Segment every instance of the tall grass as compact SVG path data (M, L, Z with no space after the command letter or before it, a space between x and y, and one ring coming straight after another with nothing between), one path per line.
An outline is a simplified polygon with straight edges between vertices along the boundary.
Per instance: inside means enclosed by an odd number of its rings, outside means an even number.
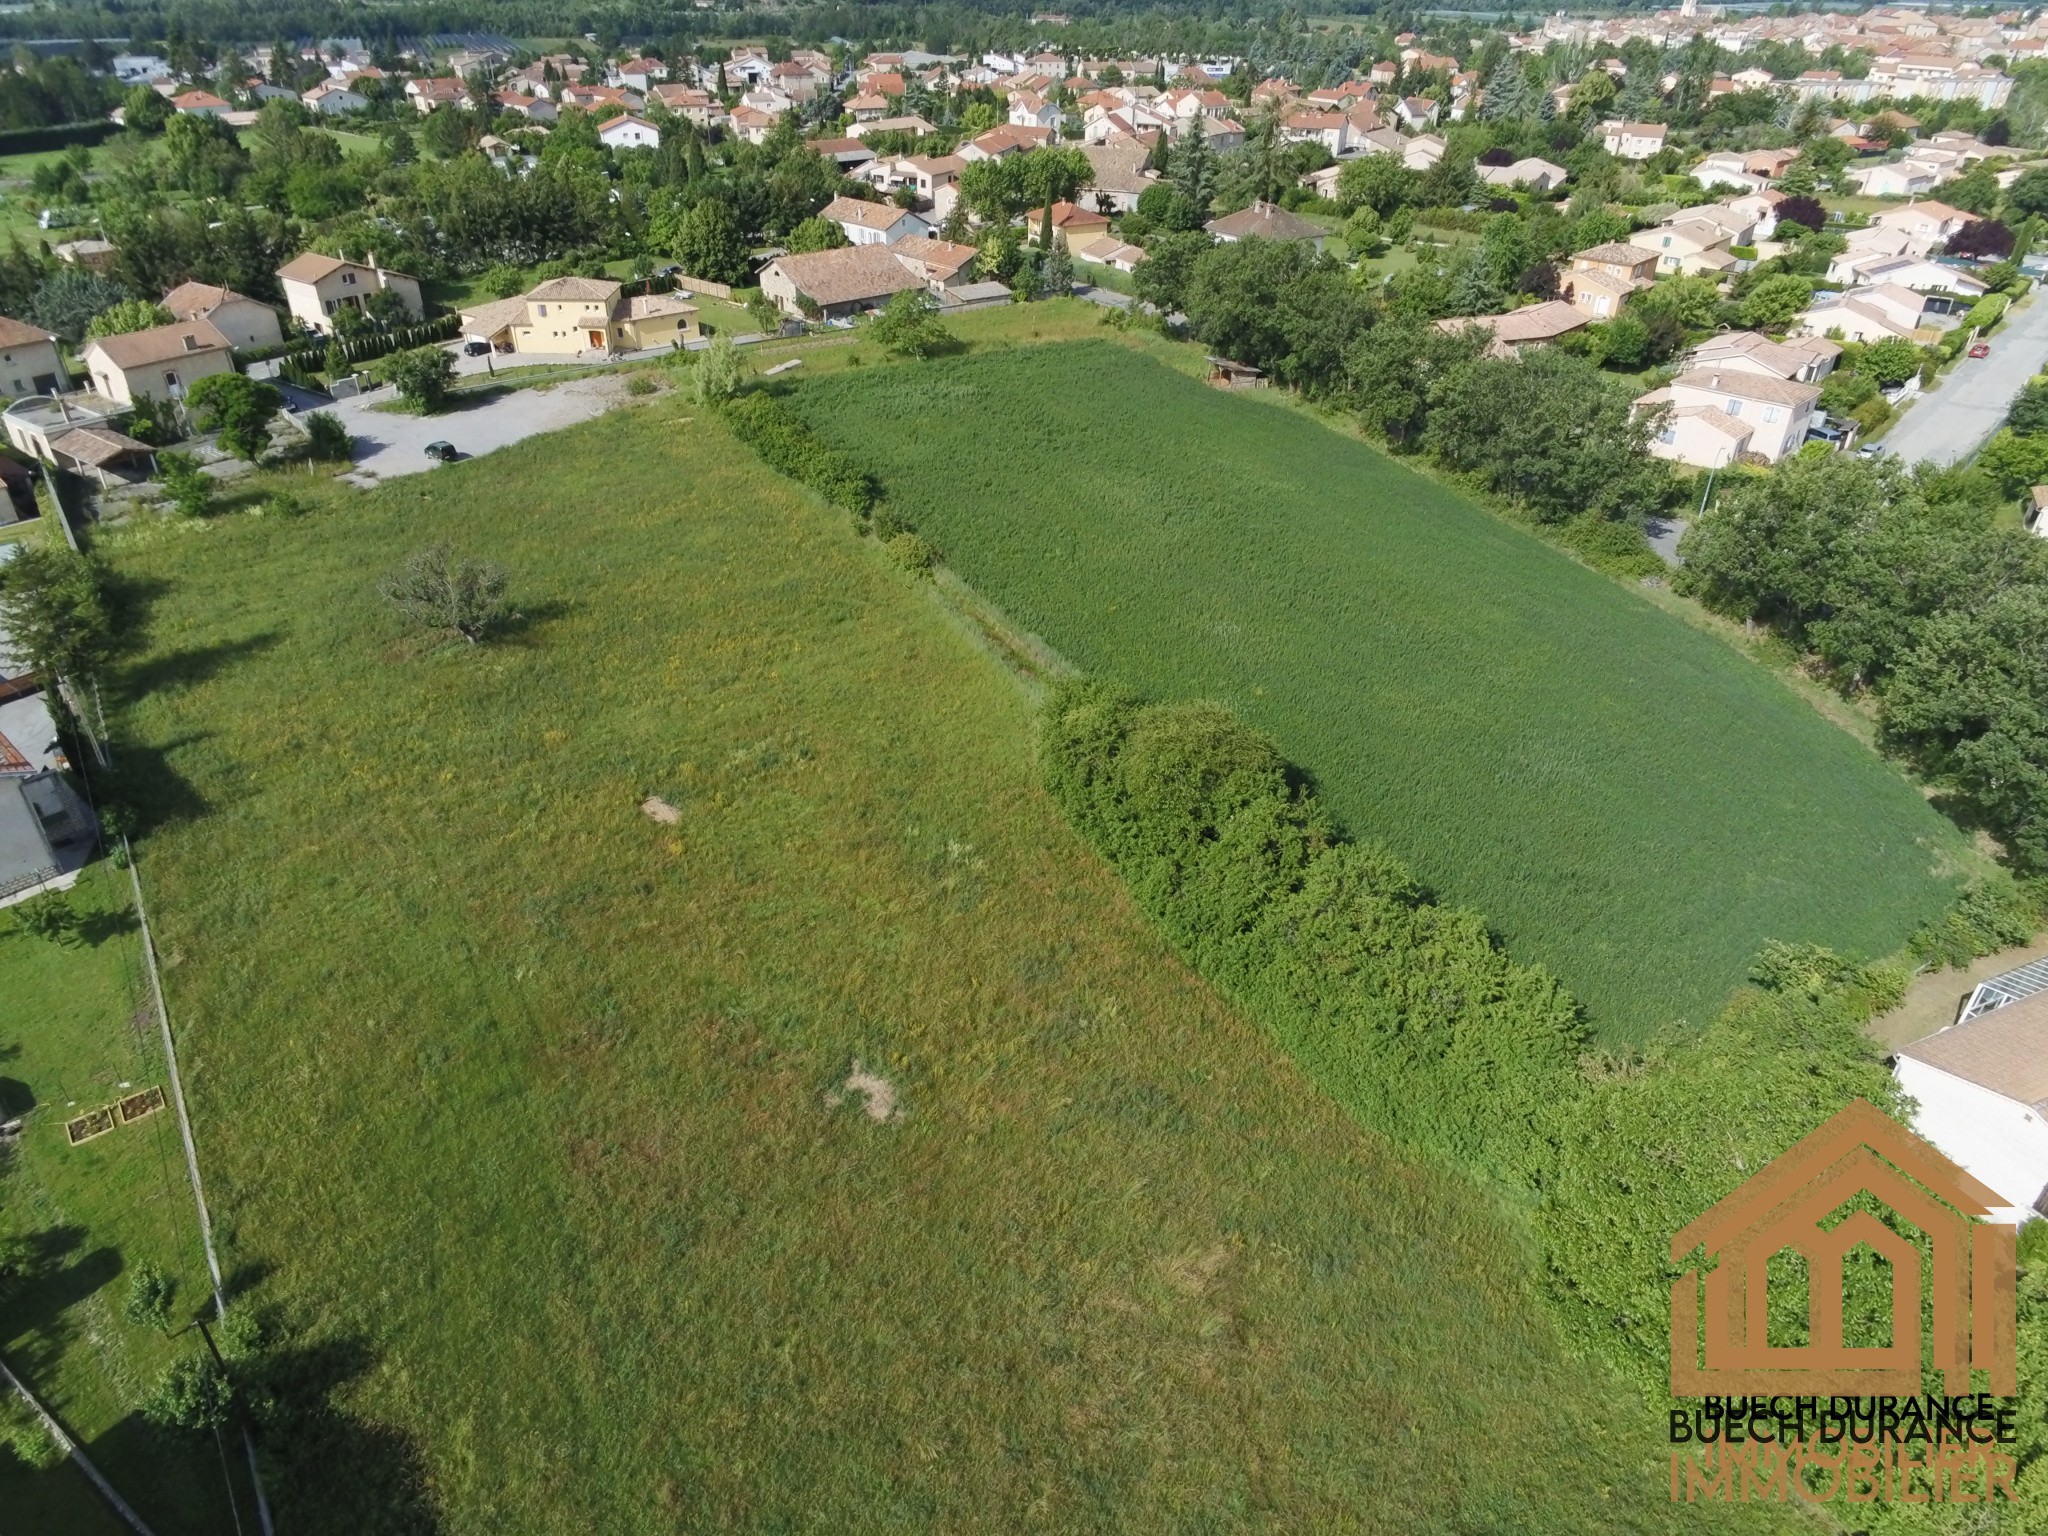
M1418 1168L1352 1122L1174 958L1035 782L1029 705L920 585L857 541L846 516L767 472L712 414L663 401L364 495L332 493L305 518L233 517L140 532L111 550L148 637L109 698L144 828L143 861L226 1256L290 1322L305 1384L335 1405L316 1435L273 1443L280 1530L562 1532L1005 1530L1653 1531L1718 1518L1666 1503L1653 1421L1611 1378L1565 1358L1540 1307L1527 1245L1465 1181ZM507 567L521 624L492 645L436 647L405 636L374 595L377 573L437 539ZM902 1119L878 1125L839 1094L855 1057L897 1087ZM667 826L638 809L653 794L681 813Z
M837 376L804 385L794 403L823 433L880 473L891 502L965 579L1082 668L1125 681L1152 698L1226 701L1314 775L1331 810L1354 833L1386 842L1444 897L1487 914L1518 958L1550 967L1610 1039L1641 1039L1663 1024L1712 1018L1766 939L1807 940L1859 955L1889 953L1952 897L1965 842L1899 775L1738 654L1394 462L1297 414L1214 391L1122 347L1084 342Z

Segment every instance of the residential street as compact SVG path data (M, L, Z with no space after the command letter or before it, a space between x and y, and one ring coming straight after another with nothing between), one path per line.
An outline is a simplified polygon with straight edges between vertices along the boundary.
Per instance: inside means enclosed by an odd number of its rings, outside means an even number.
M1972 454L1999 426L2009 405L2029 379L2048 362L2048 303L2036 301L2021 311L1991 340L1991 356L1980 360L1963 359L1934 393L1922 396L1906 412L1895 429L1882 442L1882 447L1911 463L1926 459L1946 467Z

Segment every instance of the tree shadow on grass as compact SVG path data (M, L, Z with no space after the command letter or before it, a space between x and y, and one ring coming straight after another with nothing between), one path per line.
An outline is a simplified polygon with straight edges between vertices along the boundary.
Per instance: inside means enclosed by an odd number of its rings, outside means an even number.
M125 666L117 673L121 689L126 698L136 700L163 689L188 687L215 677L237 663L270 650L283 641L283 632L272 630L233 641L158 654Z
M537 643L548 626L568 615L574 607L569 601L556 599L546 599L541 601L521 603L516 610L506 615L493 626L489 638L494 642L525 646Z
M85 1248L88 1232L79 1226L53 1226L30 1234L21 1276L8 1278L0 1287L9 1298L0 1319L0 1344L16 1364L31 1376L60 1356L77 1325L66 1315L72 1307L115 1279L123 1268L119 1253L108 1247Z
M71 931L76 940L91 948L96 948L109 940L136 931L140 923L132 911L124 909L110 911L106 910L94 911L77 920Z
M370 1422L337 1405L336 1397L375 1368L375 1352L365 1339L346 1337L281 1347L267 1356L263 1378L271 1399L259 1436L266 1480L279 1529L319 1536L436 1536L444 1526L431 1496L422 1458L411 1437L395 1427Z
M115 753L116 768L108 777L109 788L132 812L131 834L140 837L166 826L201 819L212 807L192 783L170 765L170 755L207 739L204 735L189 735L156 745L140 745L128 740L118 744Z

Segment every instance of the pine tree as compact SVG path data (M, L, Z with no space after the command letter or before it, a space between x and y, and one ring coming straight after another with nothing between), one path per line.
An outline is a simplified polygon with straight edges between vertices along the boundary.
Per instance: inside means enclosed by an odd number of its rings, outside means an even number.
M1074 271L1064 234L1055 234L1042 273L1042 285L1046 294L1053 297L1065 297L1071 294L1074 284Z
M1484 122L1509 122L1533 119L1537 114L1534 90L1524 69L1514 60L1504 61L1486 87L1479 115Z
M1173 180L1178 190L1192 202L1202 218L1206 220L1214 188L1214 156L1204 129L1202 116L1198 111L1190 120L1173 153Z

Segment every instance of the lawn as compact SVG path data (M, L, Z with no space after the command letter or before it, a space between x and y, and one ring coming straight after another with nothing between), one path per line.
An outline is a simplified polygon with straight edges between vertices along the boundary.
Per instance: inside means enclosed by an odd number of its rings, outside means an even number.
M373 1504L419 1500L402 1529L538 1532L1081 1530L1640 1531L1692 1528L1710 1516L1668 1502L1654 1416L1555 1343L1517 1230L1466 1184L1411 1166L1348 1120L1174 958L1037 787L1029 698L937 596L856 541L846 517L767 472L705 411L661 395L595 422L363 495L325 487L305 518L235 515L108 536L144 635L110 697L226 1263L251 1271L341 1410L324 1431L278 1448L279 1530L378 1530ZM479 648L409 638L372 592L376 573L433 539L504 563L520 619ZM895 1093L894 1109L848 1084L856 1061Z
M851 373L799 387L798 407L882 474L894 501L968 582L1073 661L1160 697L1214 696L1236 706L1314 776L1351 830L1387 842L1445 897L1483 912L1520 958L1551 967L1610 1038L1637 1039L1672 1021L1704 1022L1725 1000L1766 938L1813 940L1865 955L1886 954L1949 899L1966 845L1902 777L1730 648L1374 450L1275 403L1225 395L1115 345L1094 342Z
M173 1313L181 1326L207 1304L207 1277L175 1120L168 1108L73 1147L64 1122L137 1089L167 1084L124 873L103 862L88 868L68 900L80 927L67 943L18 932L0 910L0 1119L27 1116L21 1144L0 1172L0 1234L30 1237L39 1256L37 1278L0 1313L0 1352L155 1531L207 1536L232 1527L220 1454L213 1442L166 1436L140 1421L138 1403L174 1349L187 1348L122 1318L129 1267L151 1262L178 1282ZM37 1474L0 1449L0 1506L29 1530L71 1533L119 1530L80 1473L68 1465ZM253 1521L244 1461L228 1462L241 1515Z

